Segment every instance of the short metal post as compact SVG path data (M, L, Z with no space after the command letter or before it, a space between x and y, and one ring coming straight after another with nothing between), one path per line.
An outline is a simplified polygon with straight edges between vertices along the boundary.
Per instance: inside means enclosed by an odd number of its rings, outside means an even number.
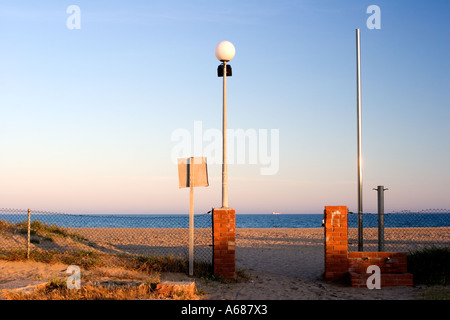
M383 253L384 249L384 191L388 189L383 186L379 186L375 189L372 190L376 190L377 190L378 198L378 251Z

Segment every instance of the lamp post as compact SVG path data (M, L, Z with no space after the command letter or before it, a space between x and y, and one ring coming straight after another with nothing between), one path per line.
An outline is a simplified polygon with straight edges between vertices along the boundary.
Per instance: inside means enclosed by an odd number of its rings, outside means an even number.
M235 57L235 47L231 42L227 41L223 41L216 45L215 51L215 55L218 60L222 61L222 63L218 68L218 77L223 77L223 151L222 174L222 208L228 208L228 184L227 161L227 139L226 135L227 123L227 112L226 89L226 77L232 75L231 66L226 64Z

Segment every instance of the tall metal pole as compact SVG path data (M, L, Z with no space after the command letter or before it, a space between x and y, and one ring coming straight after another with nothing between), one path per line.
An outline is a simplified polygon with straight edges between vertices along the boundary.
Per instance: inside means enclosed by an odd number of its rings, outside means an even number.
M228 208L228 185L227 164L227 138L226 134L227 128L227 115L226 86L226 82L227 68L226 61L223 61L224 66L223 73L223 153L222 176L222 208Z
M360 29L356 29L356 45L357 67L357 151L358 157L357 161L358 165L358 251L363 251L363 213L362 190L362 154L361 121L361 59L360 36Z

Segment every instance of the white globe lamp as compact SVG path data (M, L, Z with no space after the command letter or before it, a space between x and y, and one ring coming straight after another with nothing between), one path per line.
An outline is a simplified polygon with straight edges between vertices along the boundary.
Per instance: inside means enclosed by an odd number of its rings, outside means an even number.
M222 61L227 62L233 59L235 55L235 48L233 44L231 42L227 41L220 41L222 42L218 43L215 49L215 55L218 60Z

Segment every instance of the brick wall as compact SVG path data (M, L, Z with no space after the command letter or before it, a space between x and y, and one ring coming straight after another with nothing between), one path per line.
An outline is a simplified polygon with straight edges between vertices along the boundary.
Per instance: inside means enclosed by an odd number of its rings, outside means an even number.
M348 254L349 274L352 287L367 287L367 280L371 275L371 273L367 273L367 268L371 265L377 265L380 269L380 283L381 287L404 286L413 286L413 275L407 272L407 258L406 253L402 252L349 252Z
M325 226L324 230L325 248L325 279L327 280L336 281L342 279L348 272L348 259L347 255L348 251L347 220L347 206L326 206L324 213L324 222Z
M413 287L413 275L409 273L399 274L385 274L381 273L380 280L380 288L387 287L406 286ZM367 288L367 279L372 275L365 273L356 273L350 272L350 278L351 286L354 287Z
M380 269L381 273L407 273L407 260L406 253L402 252L349 252L348 254L349 272L365 273L367 269L370 265L377 265Z
M235 210L230 208L217 208L213 210L213 265L214 275L222 277L224 279L236 279L235 264Z
M366 287L368 278L372 274L367 272L367 268L371 265L377 265L380 269L380 277L381 287L394 286L413 286L413 275L407 272L407 257L405 252L348 252L347 213L347 206L327 206L324 211L325 237L325 279L329 281L335 281L344 279L349 276L352 286L357 287Z

